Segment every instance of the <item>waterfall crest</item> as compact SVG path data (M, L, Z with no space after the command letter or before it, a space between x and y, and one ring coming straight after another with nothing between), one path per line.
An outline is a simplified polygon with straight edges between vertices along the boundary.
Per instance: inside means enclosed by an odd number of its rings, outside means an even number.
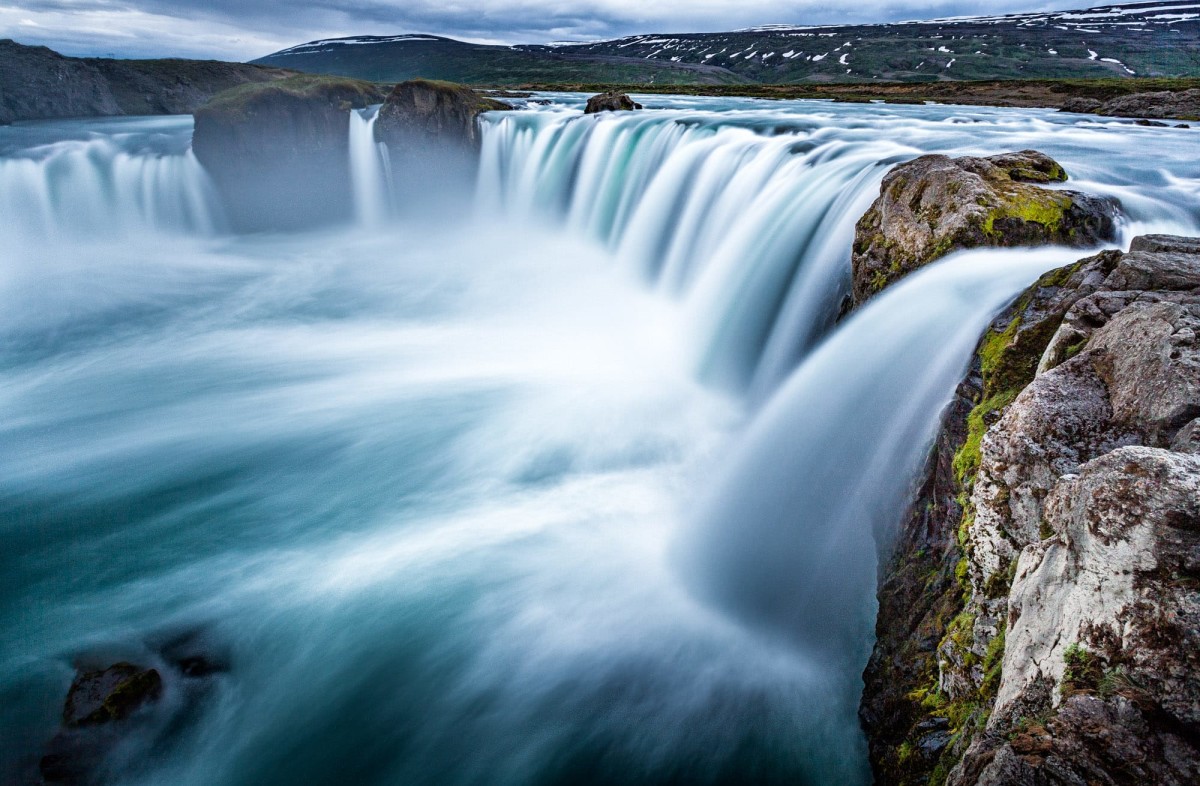
M119 138L108 137L81 141L66 141L35 148L18 157L0 158L0 221L6 234L36 241L56 237L118 237L137 232L161 232L209 235L224 227L223 213L207 176L190 150L175 152L138 150Z
M480 198L483 209L519 218L558 221L568 230L599 241L664 295L685 301L696 334L695 363L706 380L731 391L770 390L828 326L848 279L849 250L856 218L871 203L886 167L908 154L904 147L886 142L854 146L834 137L800 132L775 135L706 121L650 114L595 118L543 112L492 117L484 135Z
M355 217L358 224L367 227L380 227L391 214L392 201L388 188L389 179L386 146L375 141L374 130L381 104L359 110L351 110L349 120L349 153Z

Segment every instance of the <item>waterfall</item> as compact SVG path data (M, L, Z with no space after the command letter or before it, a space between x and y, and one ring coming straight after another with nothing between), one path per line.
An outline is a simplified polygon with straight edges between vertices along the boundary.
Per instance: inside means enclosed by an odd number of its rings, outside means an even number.
M801 364L753 421L723 473L700 506L696 526L683 553L684 570L701 595L768 630L780 632L805 650L860 670L865 661L874 615L878 555L884 553L938 427L940 415L965 371L980 334L996 312L1045 271L1077 259L1078 252L1064 248L1032 251L976 251L953 256L913 275L868 303Z
M0 158L0 221L6 234L36 242L55 237L118 237L141 231L200 234L211 234L225 224L207 174L189 150L170 152L141 150L126 140L110 137L79 141L66 141L33 148L16 157Z
M375 141L374 129L381 105L376 105L360 110L351 110L349 120L349 154L355 218L360 225L369 227L382 225L391 213L391 199L388 190L386 146Z
M550 219L601 243L666 296L684 301L693 324L695 364L709 382L734 391L771 389L823 332L846 285L854 222L877 193L879 181L889 165L909 155L906 148L884 141L855 146L830 135L800 132L773 135L721 123L653 114L595 118L543 112L493 117L485 129L480 187L481 208L516 217Z

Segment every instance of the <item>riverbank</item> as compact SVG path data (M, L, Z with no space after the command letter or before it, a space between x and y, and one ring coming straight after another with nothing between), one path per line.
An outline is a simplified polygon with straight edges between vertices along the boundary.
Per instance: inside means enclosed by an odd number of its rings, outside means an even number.
M1040 80L948 81L919 83L905 82L877 82L810 84L707 85L624 85L557 83L525 84L516 89L528 91L552 91L597 93L612 90L643 94L704 96L730 98L740 97L781 100L820 99L857 103L873 101L910 104L930 102L988 106L1030 108L1055 108L1116 116L1166 118L1184 120L1200 120L1200 78L1164 78L1158 79ZM1190 100L1191 104L1185 111L1155 112L1153 107L1168 104L1168 98ZM1145 101L1137 105L1138 112L1103 112L1105 105L1119 111L1134 96L1145 97ZM1094 106L1083 102L1097 102Z

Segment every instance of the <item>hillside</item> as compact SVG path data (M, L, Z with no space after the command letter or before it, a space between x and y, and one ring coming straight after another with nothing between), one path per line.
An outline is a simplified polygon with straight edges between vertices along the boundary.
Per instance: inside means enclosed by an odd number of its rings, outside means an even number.
M328 39L293 47L255 61L260 64L385 81L422 76L478 84L565 83L702 84L1019 79L1052 79L1200 76L1200 3L1193 0L1162 0L1078 11L961 18L887 24L817 27L798 25L778 25L733 32L636 36L594 43L505 47L470 44L434 36L414 35Z
M10 40L0 40L0 124L21 120L90 116L179 114L190 113L217 93L240 84L275 79L290 73L283 70L239 63L169 59L151 60L126 60L66 57L45 47L25 46Z
M393 83L414 78L432 78L468 84L502 85L529 82L594 82L640 84L734 84L752 81L728 69L705 63L686 63L627 56L617 53L587 53L547 47L516 47L473 44L442 37L422 35L370 36L316 41L290 48L252 62L258 64Z

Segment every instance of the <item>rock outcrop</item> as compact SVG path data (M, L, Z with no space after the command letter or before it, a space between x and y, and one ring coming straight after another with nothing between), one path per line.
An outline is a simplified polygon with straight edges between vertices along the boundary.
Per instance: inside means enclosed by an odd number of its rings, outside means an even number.
M1065 181L1068 176L1059 164L1039 152L1027 151L984 158L926 155L894 168L883 180L879 198L857 224L853 255L853 302L857 305L909 273L952 252L966 248L1030 246L1049 244L1088 247L1113 239L1118 205L1110 199L1044 186Z
M1152 236L1135 239L1129 253L1105 252L1045 276L996 321L979 346L974 373L961 390L975 405L963 423L961 401L950 410L928 481L882 584L877 648L868 667L862 713L879 782L977 784L1194 783L1200 775L1200 664L1194 655L1200 634L1200 464L1195 459L1200 402L1200 240Z
M219 94L195 113L194 152L221 191L233 224L240 229L299 228L347 217L351 208L349 164L349 111L383 101L382 90L370 83L341 78L304 75L264 84L244 85Z
M641 109L641 105L633 101L626 93L619 91L609 91L590 97L587 101L584 114L594 114L611 111L631 111Z
M447 200L461 199L477 174L481 136L478 117L485 112L509 110L511 106L464 86L451 83L419 79L401 83L392 90L380 111L375 126L376 140L387 146L393 177L392 190L409 208L437 211L447 207Z
M181 60L125 60L65 57L45 47L25 46L10 40L0 40L0 124L22 120L92 116L173 114L189 114L218 93L241 84L277 80L292 73L281 69L237 63Z
M413 150L423 154L432 149L442 148L477 151L480 143L478 118L483 112L509 110L511 106L464 86L447 82L419 79L398 84L387 97L375 126L376 140L387 145L394 154L402 156Z
M1062 104L1061 111L1119 117L1131 117L1161 119L1200 120L1200 87L1185 90L1171 91L1139 92L1102 101L1098 99L1079 97L1070 99Z

